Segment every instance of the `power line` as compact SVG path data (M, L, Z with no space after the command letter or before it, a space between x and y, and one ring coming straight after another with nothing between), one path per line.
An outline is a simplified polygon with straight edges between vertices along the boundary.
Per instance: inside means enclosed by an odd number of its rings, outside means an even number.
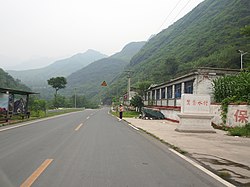
M185 5L178 13L173 20L174 22L175 20L180 14L187 6L190 2L192 0L189 0Z
M161 29L161 28L165 23L173 12L177 7L181 1L182 0L179 0L175 6L168 15L167 17L157 31ZM173 21L174 23L175 20L180 14L187 6L191 1L192 0L189 0L182 8L174 18Z
M179 0L175 6L170 12L167 16L163 23L161 25L157 30L157 33L161 28L166 22L170 16L177 7L181 1L182 0Z

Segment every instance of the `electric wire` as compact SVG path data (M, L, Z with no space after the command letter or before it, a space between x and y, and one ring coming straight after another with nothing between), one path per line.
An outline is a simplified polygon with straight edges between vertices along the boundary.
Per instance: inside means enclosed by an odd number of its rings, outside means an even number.
M177 2L177 3L167 16L161 25L157 30L158 32L166 22L170 16L180 3L182 1L180 0Z
M185 5L178 13L173 20L174 23L175 20L180 14L187 6L191 1L192 0L189 0Z

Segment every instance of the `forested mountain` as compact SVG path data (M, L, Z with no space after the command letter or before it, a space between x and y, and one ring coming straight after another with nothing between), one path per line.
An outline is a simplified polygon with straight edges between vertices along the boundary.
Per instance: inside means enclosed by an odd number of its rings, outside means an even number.
M102 89L101 86L102 81L106 81L108 86L112 80L124 71L124 67L128 65L131 59L143 46L146 42L132 42L125 46L122 51L111 56L94 62L78 71L74 72L74 73L67 77L68 84L65 92L69 95L73 93L76 87L78 93L83 94L88 97L93 97L98 95L100 90Z
M245 36L240 33L240 29L250 23L250 0L205 0L181 19L149 40L144 46L132 59L130 63L126 68L132 70L133 72L131 79L132 85L139 81L143 81L147 80L153 83L161 83L186 72L192 68L201 67L239 68L240 68L240 55L237 50L241 50L250 52L250 42L249 37ZM123 85L123 90L126 91L127 81L126 74L124 74L114 82L109 92L115 93L117 89L117 85ZM244 55L244 67L250 67L250 55Z
M32 90L25 85L20 83L20 81L16 80L6 72L2 69L0 67L0 87L3 88L10 88L20 90L26 91L30 91Z
M37 88L42 87L47 84L47 80L52 77L61 76L65 76L65 77L78 70L97 60L107 57L106 55L102 54L99 52L93 50L89 50L84 53L79 53L69 58L57 61L50 65L43 68L20 71L8 71L12 76L18 79L19 79L26 84L36 89Z

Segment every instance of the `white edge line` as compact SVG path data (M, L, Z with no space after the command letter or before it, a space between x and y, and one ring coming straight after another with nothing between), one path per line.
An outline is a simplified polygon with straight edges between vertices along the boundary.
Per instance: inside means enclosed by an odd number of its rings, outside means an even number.
M136 130L139 131L139 129L131 124L127 124Z
M204 172L215 179L228 187L237 187L232 184L226 181L213 173L200 165L190 159L176 151L170 148L168 149L177 155L191 164Z
M55 118L65 116L76 112L71 112L73 113L68 113L59 115L46 118L35 120L33 120L29 122L22 124L9 127L3 128L5 129L0 129L0 132L5 131L12 129L18 128L20 127L29 125L35 123L39 122L44 121ZM82 111L77 111L80 112Z

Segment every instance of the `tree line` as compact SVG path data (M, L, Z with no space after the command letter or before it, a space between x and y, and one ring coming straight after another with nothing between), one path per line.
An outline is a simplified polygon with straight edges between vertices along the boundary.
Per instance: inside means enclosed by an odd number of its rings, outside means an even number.
M72 93L72 95L68 97L63 96L58 93L59 91L60 90L65 88L67 84L67 81L65 77L53 77L46 81L55 91L54 96L54 98L48 100L40 99L40 98L36 96L32 96L30 99L30 107L32 114L38 117L45 114L45 116L48 109L69 108L97 108L98 106L97 104L93 103L92 103L83 95L77 95L76 93Z

